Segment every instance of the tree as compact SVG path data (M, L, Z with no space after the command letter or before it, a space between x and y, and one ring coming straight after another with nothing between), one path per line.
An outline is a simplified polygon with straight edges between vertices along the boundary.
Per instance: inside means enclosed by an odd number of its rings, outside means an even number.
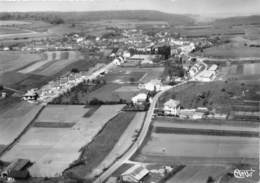
M73 73L79 73L79 70L76 68L72 68L71 71Z
M214 183L215 182L213 178L214 177L209 176L206 183Z

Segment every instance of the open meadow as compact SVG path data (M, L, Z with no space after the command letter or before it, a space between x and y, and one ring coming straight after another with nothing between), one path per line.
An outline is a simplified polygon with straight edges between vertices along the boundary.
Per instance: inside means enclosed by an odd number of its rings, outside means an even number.
M48 106L36 120L36 122L48 122L49 125L35 127L31 127L21 138L18 143L14 145L12 149L11 149L0 158L5 161L12 161L18 158L24 158L29 159L35 163L30 168L31 175L35 177L51 177L59 176L74 161L78 159L81 153L80 149L92 141L93 139L110 119L117 115L124 105L102 106L99 108L89 117L83 117L88 112L88 108L84 108L84 106L61 106ZM65 110L67 114L71 114L70 118L70 122L76 122L76 124L71 127L57 126L53 127L52 123L62 123ZM53 114L52 108L56 108L58 112L54 117Z

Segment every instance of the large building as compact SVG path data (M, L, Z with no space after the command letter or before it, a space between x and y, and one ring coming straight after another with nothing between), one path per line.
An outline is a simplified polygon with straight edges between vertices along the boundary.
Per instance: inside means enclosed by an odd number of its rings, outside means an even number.
M163 110L164 110L164 114L169 115L178 116L180 111L180 101L171 99L169 100L166 102L165 102Z
M144 177L148 175L150 171L145 168L139 165L135 165L129 169L122 174L121 173L121 178L123 182L132 183L141 183Z

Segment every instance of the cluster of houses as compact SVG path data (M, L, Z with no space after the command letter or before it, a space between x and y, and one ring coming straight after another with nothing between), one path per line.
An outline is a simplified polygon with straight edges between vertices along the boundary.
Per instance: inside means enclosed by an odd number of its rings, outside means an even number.
M216 78L216 74L218 67L216 64L211 65L207 70L204 70L201 72L196 76L196 80L204 82L209 82L215 79Z
M104 73L107 73L114 65L115 64L111 63L107 65L101 64L96 64L96 66L92 68L90 68L88 72L70 73L57 79L58 80L50 81L50 82L39 89L32 89L28 91L27 92L23 97L24 100L31 102L39 102L45 104L46 104L52 101L52 100L69 91L74 87L83 82L86 81L95 79Z
M169 100L165 102L162 109L162 114L160 115L169 116L173 116L178 117L182 119L191 119L195 120L200 119L225 119L227 118L227 114L222 114L210 112L207 107L199 107L195 109L182 109L181 107L181 103L179 100L169 99Z
M202 70L205 66L203 63L199 62L195 63L189 70L189 76L192 78L196 75L201 71L202 71Z

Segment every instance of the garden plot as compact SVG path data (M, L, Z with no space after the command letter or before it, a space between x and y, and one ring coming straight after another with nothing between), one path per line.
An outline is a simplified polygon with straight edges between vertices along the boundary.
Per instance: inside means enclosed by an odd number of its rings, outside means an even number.
M53 177L58 176L75 160L79 158L80 154L80 149L91 141L109 120L115 116L122 109L124 105L109 105L105 106L101 106L93 115L87 118L82 117L76 125L72 128L31 128L12 149L1 158L6 161L11 161L18 158L24 158L29 159L34 162L33 166L29 170L32 176L37 177ZM81 111L82 116L85 115ZM44 115L39 119L43 119ZM58 118L54 118L55 121Z

